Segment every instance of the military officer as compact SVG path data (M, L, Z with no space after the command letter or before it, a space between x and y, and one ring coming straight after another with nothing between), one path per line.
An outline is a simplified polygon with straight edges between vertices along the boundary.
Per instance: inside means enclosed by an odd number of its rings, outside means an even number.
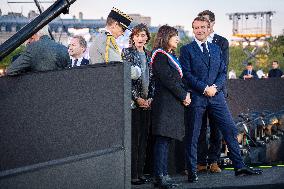
M116 42L116 39L123 34L130 24L132 20L132 18L127 15L119 10L115 8L113 8L107 17L106 26L95 38L91 46L89 51L90 55L90 64L103 63L107 63L113 61L117 61L122 62L122 58L121 57L119 48Z

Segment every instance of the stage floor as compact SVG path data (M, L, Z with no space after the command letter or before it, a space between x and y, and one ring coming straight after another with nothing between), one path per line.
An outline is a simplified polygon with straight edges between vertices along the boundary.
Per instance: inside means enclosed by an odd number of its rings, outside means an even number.
M224 170L220 173L210 174L212 173L205 173L199 174L199 183L188 183L186 175L180 175L172 177L177 181L181 183L181 186L177 189L208 188L216 189L219 188L226 188L230 189L237 188L247 188L251 189L254 188L259 189L284 188L284 167L274 167L270 168L263 168L263 174L259 176L248 176L238 177L234 176L234 171L228 170ZM153 184L146 184L137 186L132 185L132 189L147 189L154 188Z

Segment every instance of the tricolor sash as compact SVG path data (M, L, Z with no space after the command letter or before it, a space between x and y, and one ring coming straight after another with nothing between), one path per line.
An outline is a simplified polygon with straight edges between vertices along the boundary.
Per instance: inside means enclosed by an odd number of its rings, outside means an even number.
M182 68L177 58L163 50L164 49L159 48L153 51L155 52L152 53L151 62L150 60L150 65L154 64L153 63L153 61L155 57L158 52L165 54L169 59L170 60L169 62L170 66L171 66L177 70L181 78L183 77Z

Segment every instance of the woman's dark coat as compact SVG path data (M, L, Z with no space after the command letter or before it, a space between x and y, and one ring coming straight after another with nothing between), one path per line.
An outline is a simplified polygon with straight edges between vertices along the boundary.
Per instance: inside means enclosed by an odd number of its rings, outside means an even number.
M170 65L168 61L170 61L167 56L159 52L154 59L152 66L155 86L155 91L153 100L152 105L152 122L153 134L158 135L164 136L180 140L183 138L185 129L184 122L184 107L182 102L186 97L187 93L183 87L182 80L177 70Z

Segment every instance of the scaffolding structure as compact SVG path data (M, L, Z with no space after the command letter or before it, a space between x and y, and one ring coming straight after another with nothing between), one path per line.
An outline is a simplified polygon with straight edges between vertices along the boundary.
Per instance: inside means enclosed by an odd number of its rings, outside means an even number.
M251 59L255 59L257 54L262 50L267 53L269 52L269 46L266 39L272 36L272 18L276 11L266 11L264 12L245 12L231 13L227 14L230 20L232 20L233 25L232 32L232 36L236 38L236 44L242 45L244 51L247 56L246 60L244 60L243 64L247 64Z

